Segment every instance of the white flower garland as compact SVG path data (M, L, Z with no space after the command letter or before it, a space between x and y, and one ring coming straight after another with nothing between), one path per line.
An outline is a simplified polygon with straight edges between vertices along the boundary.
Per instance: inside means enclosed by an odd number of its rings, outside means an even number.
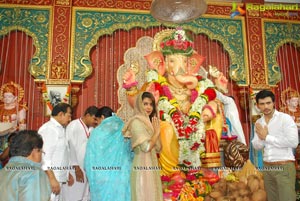
M191 136L187 139L184 137L179 136L177 129L172 118L169 114L170 111L175 109L175 106L170 103L166 97L160 97L158 104L158 110L164 112L164 117L166 121L170 123L173 127L177 137L179 145L179 164L183 164L185 160L189 161L193 167L197 167L201 166L200 154L205 152L204 142L203 141L205 138L205 126L202 120L203 119L199 119L196 125L197 130L191 134ZM184 123L185 126L189 121L189 116L194 113L196 112L201 113L203 106L208 103L205 97L201 96L208 87L214 87L213 83L209 79L199 80L197 88L200 90L198 90L198 96L192 105L189 112L189 115L183 115ZM158 73L154 70L150 70L147 74L147 80L152 81L158 81ZM195 150L191 150L191 147L196 143L200 143L199 147Z

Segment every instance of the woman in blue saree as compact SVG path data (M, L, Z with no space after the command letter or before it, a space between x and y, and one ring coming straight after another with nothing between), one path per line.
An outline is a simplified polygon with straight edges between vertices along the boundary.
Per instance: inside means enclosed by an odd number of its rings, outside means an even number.
M84 165L90 187L91 197L91 201L105 201L109 200L114 201L131 201L130 182L130 176L132 156L130 140L125 139L122 134L122 129L124 125L123 121L113 113L112 109L106 106L99 109L97 116L101 116L100 124L93 130L87 144Z

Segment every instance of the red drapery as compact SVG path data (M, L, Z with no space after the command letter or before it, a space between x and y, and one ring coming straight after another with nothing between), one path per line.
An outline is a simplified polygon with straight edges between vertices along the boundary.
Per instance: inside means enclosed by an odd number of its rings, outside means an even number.
M23 102L27 104L28 109L26 114L27 128L30 129L37 129L45 121L44 110L41 93L36 84L33 77L29 72L29 67L30 61L34 54L35 50L33 43L32 38L25 33L20 31L14 30L9 33L1 38L0 39L0 59L1 63L0 80L0 86L8 82L12 81L20 85L24 90L24 95Z

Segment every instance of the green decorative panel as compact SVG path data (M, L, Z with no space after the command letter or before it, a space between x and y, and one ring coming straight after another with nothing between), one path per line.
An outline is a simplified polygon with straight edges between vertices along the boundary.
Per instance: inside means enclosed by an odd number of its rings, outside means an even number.
M230 59L230 70L229 74L232 80L236 81L239 86L245 86L249 84L248 60L245 29L245 25L244 18L241 17L233 19L229 18L224 18L204 17L193 21L186 25L187 29L190 29L197 34L202 33L207 35L212 40L217 40L222 44L224 49L228 52Z
M277 54L279 48L286 43L294 43L298 47L300 47L300 23L294 23L283 21L285 22L279 22L264 20L263 26L265 27L263 29L265 37L264 39L265 45L265 59L267 67L268 73L268 84L273 86L277 84L281 79L281 74L280 67L276 60Z
M30 73L36 79L45 79L47 71L49 50L48 45L49 47L49 19L51 19L51 12L50 8L46 7L41 8L35 7L36 8L18 7L6 7L0 6L0 36L1 38L6 35L10 32L14 30L22 31L24 32L33 39L33 44L35 47L35 52L30 62L29 69Z
M89 10L84 10L76 9L73 13L73 32L72 44L71 57L71 79L77 81L82 81L92 73L92 68L90 58L89 56L91 48L96 45L98 38L104 35L109 34L113 34L114 31L118 29L130 30L131 28L138 27L142 27L144 28L162 25L158 22L148 14L129 13L119 12L108 12Z
M84 81L92 72L92 68L90 58L89 56L91 48L96 45L98 38L106 34L112 34L115 30L120 29L129 30L135 27L148 28L156 26L161 26L161 23L157 21L148 13L134 13L114 12L91 10L85 10L81 8L75 8L73 11L73 32L71 56L71 79L74 81ZM231 62L230 71L231 78L236 81L238 85L249 85L249 75L247 65L247 54L245 46L246 42L245 35L245 30L244 19L242 18L231 19L228 17L224 19L215 17L202 17L189 23L182 24L181 27L188 29L197 34L206 34L210 39L220 41L224 48L229 54ZM169 24L162 24L167 27L174 28L179 25L167 23Z

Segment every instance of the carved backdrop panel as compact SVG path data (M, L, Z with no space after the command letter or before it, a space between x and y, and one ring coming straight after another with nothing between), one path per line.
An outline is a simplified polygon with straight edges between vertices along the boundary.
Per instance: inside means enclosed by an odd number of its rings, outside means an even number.
M153 27L157 27L162 25L167 28L174 28L179 25L173 24L162 24L154 19L152 17L149 13L143 12L125 13L117 10L114 12L101 9L92 9L74 8L73 13L72 37L71 62L71 68L70 75L72 82L83 82L88 76L92 74L93 69L90 57L90 50L97 44L97 40L102 36L107 35L112 35L117 30L129 30L133 28L139 27L143 29L147 29ZM244 18L240 17L233 19L227 18L223 19L216 16L204 16L189 23L180 25L185 29L191 30L194 34L205 34L212 40L216 40L220 42L225 50L227 51L230 58L230 77L240 86L245 86L249 84L248 60L246 43Z
M48 59L49 51L49 41L51 38L49 32L51 31L49 21L52 15L51 8L46 6L42 7L32 7L34 6L26 7L16 7L1 5L0 8L0 37L5 35L14 30L18 30L24 32L33 39L33 44L35 47L35 52L32 58L29 66L29 70L32 76L36 79L46 79L46 75L49 64L49 57Z
M268 74L268 84L272 86L276 85L282 78L281 72L281 68L277 61L277 55L279 48L285 44L289 43L293 43L298 47L300 47L300 22L294 22L267 20L265 18L263 25L263 29L265 37L264 39L265 47L265 56L266 66Z

